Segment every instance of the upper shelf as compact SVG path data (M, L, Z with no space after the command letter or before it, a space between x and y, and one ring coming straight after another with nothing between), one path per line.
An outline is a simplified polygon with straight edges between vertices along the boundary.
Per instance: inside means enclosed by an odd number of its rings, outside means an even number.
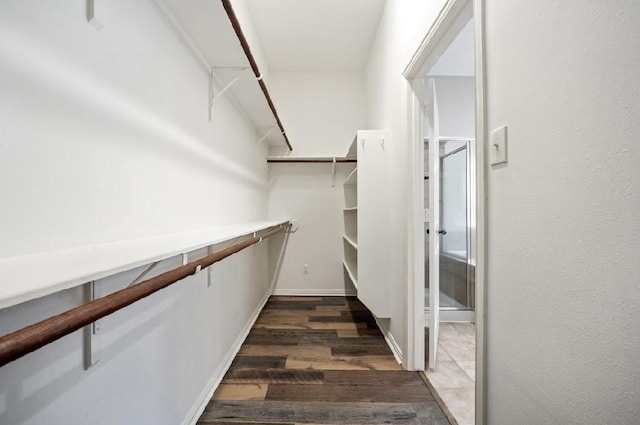
M224 94L231 93L232 97L256 127L266 133L274 128L266 139L271 146L283 146L292 149L256 63L228 0L155 0L187 43L207 66L213 77L217 79L221 88L212 92L214 97L221 89L232 83Z
M357 158L333 157L313 157L291 156L271 156L267 158L267 162L270 163L337 163L357 163Z
M275 225L286 223L285 221L255 222L197 230L189 232L175 234L60 250L0 259L0 309L4 308L37 298L127 270L229 240L245 234L259 231Z

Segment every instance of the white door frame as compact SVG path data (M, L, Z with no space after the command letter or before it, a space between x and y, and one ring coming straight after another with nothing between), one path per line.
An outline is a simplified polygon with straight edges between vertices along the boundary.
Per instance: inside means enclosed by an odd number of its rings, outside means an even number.
M476 227L476 388L475 393L476 399L475 424L486 425L486 338L485 331L487 313L485 292L487 263L486 180L486 126L484 30L484 0L447 0L435 21L403 72L406 81L405 100L405 115L407 119L406 135L409 145L410 191L411 195L408 222L408 270L406 330L406 368L412 370L424 370L424 220L423 179L424 172L423 139L421 108L422 78L435 63L468 19L474 16L475 46L476 116Z

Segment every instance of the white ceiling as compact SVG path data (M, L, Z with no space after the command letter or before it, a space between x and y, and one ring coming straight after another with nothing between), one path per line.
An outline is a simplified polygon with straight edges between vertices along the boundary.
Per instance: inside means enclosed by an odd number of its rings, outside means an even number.
M362 69L365 64L386 0L247 0L248 8L263 51L271 71L338 71Z
M473 19L471 19L452 42L447 49L427 74L431 76L474 76L474 30Z

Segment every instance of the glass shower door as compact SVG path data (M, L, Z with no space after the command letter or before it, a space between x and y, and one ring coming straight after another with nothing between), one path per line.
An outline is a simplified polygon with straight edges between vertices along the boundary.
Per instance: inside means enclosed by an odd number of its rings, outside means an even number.
M469 151L467 141L448 141L442 143L440 161L440 185L441 189L440 206L440 214L441 224L439 232L440 243L439 268L439 275L440 305L441 309L469 309L468 273L469 253L469 210L468 171Z

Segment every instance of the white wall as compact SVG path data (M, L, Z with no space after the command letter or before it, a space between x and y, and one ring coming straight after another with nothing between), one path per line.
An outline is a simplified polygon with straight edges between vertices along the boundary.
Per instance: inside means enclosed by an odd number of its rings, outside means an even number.
M273 72L270 76L269 87L284 126L294 146L293 156L344 156L354 138L357 130L362 129L365 119L365 96L362 72Z
M401 347L405 346L405 335L406 285L408 264L406 235L409 209L409 191L407 182L410 181L407 145L405 131L407 119L402 112L405 105L404 94L405 80L401 74L444 3L444 0L429 2L414 0L388 0L376 36L365 70L366 88L366 127L372 129L386 129L391 131L392 142L384 145L393 159L392 182L394 197L392 201L395 206L392 219L394 238L391 245L393 286L392 316L389 326L393 336Z
M152 1L122 2L97 2L105 28L98 32L86 22L86 1L70 0L49 3L13 0L1 2L0 17L0 197L3 201L0 229L0 257L109 242L267 218L266 148L255 149L256 132L225 100L217 104L214 123L207 122L208 75L180 40ZM104 358L93 370L83 372L80 331L0 369L0 424L95 424L106 423L181 424L220 366L239 333L267 291L267 253L264 245L224 261L220 266L223 279L206 289L204 272L104 320ZM0 311L0 335L82 302L79 289L74 289ZM105 293L125 286L136 274L134 270L98 283ZM175 266L177 260L170 260L165 267Z
M337 295L354 294L354 289L349 282L345 282L342 263L344 258L343 246L344 223L343 218L344 198L342 184L354 165L336 165L336 185L332 188L331 164L271 164L271 193L269 201L269 209L273 217L292 217L298 221L298 230L294 233L290 234L274 293L305 295ZM279 240L274 238L270 243L270 255L278 255ZM303 273L303 264L308 264L308 274Z
M149 1L126 5L102 5L104 28L99 33L86 23L84 1L70 1L48 6L34 2L3 1L0 53L6 58L1 66L2 102L1 125L3 129L0 188L4 201L1 227L0 255L8 256L206 227L217 224L264 218L266 203L266 169L260 166L265 155L250 143L256 133L228 106L219 108L213 125L207 121L208 84L205 73L185 49L155 7ZM234 208L219 208L220 197L233 202Z
M457 76L439 76L437 77L429 77L435 80L439 117L440 135L446 137L464 137L475 138L475 81L474 77Z
M488 329L488 424L629 424L638 422L640 393L640 291L637 280L640 275L640 121L640 27L640 3L633 0L539 2L486 0L486 26L488 129L508 124L508 164L489 170Z
M337 165L335 184L332 188L332 164L270 164L270 178L269 214L273 218L286 216L299 220L299 230L290 236L276 288L277 293L334 295L350 293L354 290L349 283L345 284L342 264L343 256L342 236L344 232L343 214L344 198L342 183L354 166L346 164ZM270 87L275 103L294 148L291 156L345 156L357 130L364 127L364 85L361 73L349 72L323 72L319 73L287 72L275 72L271 74ZM309 274L303 274L303 264L309 264Z

